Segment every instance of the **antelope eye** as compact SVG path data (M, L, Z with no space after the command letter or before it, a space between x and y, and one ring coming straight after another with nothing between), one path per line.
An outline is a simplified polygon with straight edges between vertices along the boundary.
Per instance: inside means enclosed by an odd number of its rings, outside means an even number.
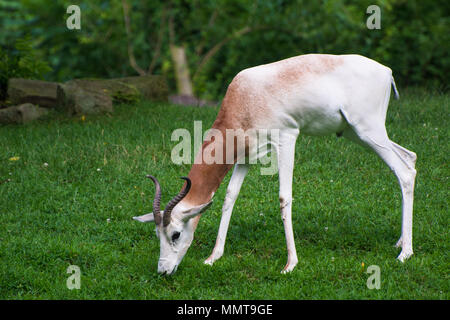
M177 240L180 236L180 232L177 232L173 233L172 237L172 241L173 241Z

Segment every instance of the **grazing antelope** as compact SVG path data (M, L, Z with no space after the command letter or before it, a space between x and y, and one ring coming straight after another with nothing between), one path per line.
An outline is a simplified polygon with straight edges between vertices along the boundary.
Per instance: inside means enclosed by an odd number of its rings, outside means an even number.
M392 85L396 98L398 94L391 69L372 60L358 55L340 55L308 54L242 70L229 85L213 128L223 133L230 129L276 129L280 132L277 141L268 141L276 151L279 177L279 196L281 215L284 226L287 246L287 263L281 273L291 272L298 262L291 219L292 203L292 190L295 144L299 132L308 135L324 135L336 133L373 150L389 167L395 174L399 182L402 194L402 225L401 236L396 245L402 249L398 259L402 262L413 254L412 235L413 192L416 172L415 168L416 154L390 140L385 129L385 121ZM211 265L222 256L231 214L249 165L237 161L243 151L248 155L248 138L244 148L223 148L223 157L231 156L235 163L208 163L204 161L194 162L181 192L169 202L164 211L160 211L161 188L155 177L149 176L157 187L153 206L153 213L133 218L142 222L154 221L160 242L160 257L158 265L158 273L173 274L190 246L201 214L211 205L213 196L230 168L234 168L226 193L218 235L212 254L204 263ZM197 156L198 158L212 141L206 138Z

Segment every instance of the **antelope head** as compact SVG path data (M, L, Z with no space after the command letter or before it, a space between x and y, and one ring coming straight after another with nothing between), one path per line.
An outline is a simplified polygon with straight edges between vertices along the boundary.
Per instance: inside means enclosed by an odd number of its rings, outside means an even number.
M156 234L160 241L160 256L158 264L158 273L167 274L169 275L174 273L186 253L192 242L196 225L193 218L203 212L211 205L212 201L198 206L189 206L181 202L188 193L191 186L191 180L187 177L182 177L186 182L184 188L168 203L163 211L160 210L161 192L161 188L157 179L151 175L147 175L154 183L156 188L153 204L153 211L154 212L133 218L134 219L141 222L154 222L156 227Z

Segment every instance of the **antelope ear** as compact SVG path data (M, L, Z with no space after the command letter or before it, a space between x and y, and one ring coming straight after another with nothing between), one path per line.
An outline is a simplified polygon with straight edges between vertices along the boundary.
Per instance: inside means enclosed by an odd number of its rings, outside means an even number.
M154 220L154 215L153 213L149 213L141 216L136 216L132 218L135 220L144 223L149 222L153 222ZM161 211L161 216L163 213L163 211Z
M208 202L208 203L193 207L184 211L183 212L183 218L184 220L188 220L202 213L206 210L211 206L213 201L212 200Z

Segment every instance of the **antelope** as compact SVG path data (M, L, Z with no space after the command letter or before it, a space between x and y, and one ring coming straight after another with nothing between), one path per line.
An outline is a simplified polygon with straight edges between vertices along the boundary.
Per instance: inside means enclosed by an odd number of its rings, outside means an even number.
M292 190L295 144L299 133L316 136L331 134L342 136L375 152L396 175L402 194L402 219L401 236L395 246L401 248L398 258L402 263L413 254L412 243L412 221L416 154L390 140L385 127L385 121L392 88L397 99L398 95L391 69L371 59L358 55L306 54L271 63L245 69L235 76L228 88L217 117L212 127L222 133L229 129L276 129L280 132L277 141L267 141L276 153L279 178L279 200L287 247L287 262L281 273L291 272L298 262L292 223ZM211 205L213 196L229 170L234 167L226 192L217 239L212 253L203 263L211 265L223 255L227 232L234 205L250 165L236 160L243 154L248 155L248 138L244 148L223 148L223 157L230 156L235 163L208 163L204 161L194 162L181 190L167 205L164 211L160 211L161 187L155 176L147 176L154 182L156 189L153 205L153 213L133 218L141 222L155 221L157 235L160 241L160 256L158 264L158 273L173 274L190 246L201 215ZM198 158L212 141L206 138L195 158Z

